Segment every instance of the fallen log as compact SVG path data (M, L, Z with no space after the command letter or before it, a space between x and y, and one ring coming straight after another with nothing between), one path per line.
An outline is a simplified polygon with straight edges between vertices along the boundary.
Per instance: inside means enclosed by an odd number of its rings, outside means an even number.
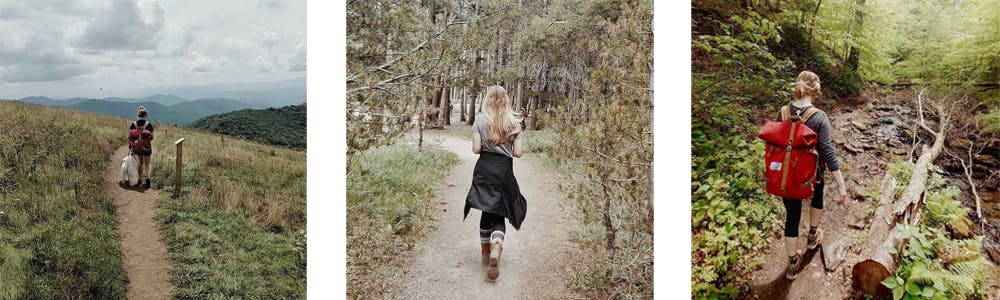
M898 262L895 253L899 253L899 248L905 245L909 241L901 238L896 224L911 225L919 222L930 164L941 154L944 144L949 118L938 105L936 107L941 121L938 130L933 130L925 123L923 115L922 92L918 95L919 121L919 126L934 136L934 142L931 147L923 146L920 156L914 166L906 188L897 202L892 201L895 187L894 179L884 179L883 191L876 213L867 242L866 254L861 257L869 257L855 265L852 271L852 277L855 289L877 297L887 297L889 290L881 284L882 280L894 273ZM888 190L888 185L894 186Z
M894 225L895 218L890 218L889 213L889 206L892 202L894 197L896 185L896 180L888 170L883 178L881 187L882 192L873 218L871 222L871 230L865 246L862 250L862 257L873 257L875 249L882 247L882 243L887 239L890 232L890 227ZM861 290L871 295L884 296L888 296L889 290L880 284L881 280L891 275L886 268L878 267L889 263L883 258L879 258L880 262L873 259L863 261L855 265L852 271L852 280L855 290Z

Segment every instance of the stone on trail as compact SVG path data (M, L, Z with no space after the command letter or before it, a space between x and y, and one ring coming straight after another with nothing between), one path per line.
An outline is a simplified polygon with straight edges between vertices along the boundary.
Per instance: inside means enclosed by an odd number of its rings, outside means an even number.
M831 271L835 270L838 265L843 261L846 256L847 249L846 244L843 240L835 240L821 245L821 249L823 257L824 266L827 271Z

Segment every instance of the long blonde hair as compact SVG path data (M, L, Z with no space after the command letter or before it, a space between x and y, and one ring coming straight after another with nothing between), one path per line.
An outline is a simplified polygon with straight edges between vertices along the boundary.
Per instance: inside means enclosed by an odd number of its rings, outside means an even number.
M488 87L482 111L486 125L487 133L487 141L491 144L495 145L510 141L508 137L519 129L521 119L519 115L513 111L510 100L505 89L500 86L497 85Z

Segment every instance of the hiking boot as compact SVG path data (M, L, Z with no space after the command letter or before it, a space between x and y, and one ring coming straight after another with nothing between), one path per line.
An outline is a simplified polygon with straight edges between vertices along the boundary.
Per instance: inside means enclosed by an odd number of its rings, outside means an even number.
M789 257L789 261L787 267L786 274L786 278L790 280L794 280L799 271L799 265L801 264L802 256L799 252L795 256Z
M481 253L483 265L488 263L491 251L491 244L489 243L481 243Z
M491 280L495 280L499 275L499 271L498 267L499 263L499 258L501 254L503 248L501 242L497 241L491 243L491 246L488 261L488 266L487 277Z
M807 248L810 250L816 249L817 246L822 242L823 236L823 231L820 229L816 229L816 231L817 232L808 234L807 241Z

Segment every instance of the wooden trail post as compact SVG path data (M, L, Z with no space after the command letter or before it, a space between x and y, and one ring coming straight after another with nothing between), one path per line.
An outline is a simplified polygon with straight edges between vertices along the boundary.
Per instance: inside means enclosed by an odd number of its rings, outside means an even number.
M176 164L175 181L175 185L174 196L179 197L181 193L182 181L182 145L186 138L181 138L175 141L176 149Z

